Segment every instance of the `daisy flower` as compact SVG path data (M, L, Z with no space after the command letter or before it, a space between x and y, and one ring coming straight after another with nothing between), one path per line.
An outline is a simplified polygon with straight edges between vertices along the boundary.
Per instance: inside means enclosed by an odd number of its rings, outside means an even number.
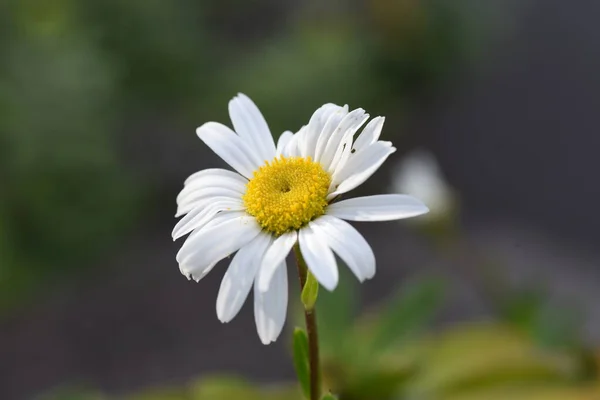
M362 108L353 110L327 103L315 111L308 123L296 133L284 131L276 145L266 122L255 104L246 95L240 94L229 102L229 113L235 131L218 122L207 122L196 130L199 138L236 171L209 168L195 173L188 178L177 198L177 217L183 216L173 229L173 240L190 234L176 256L181 272L189 279L200 280L221 260L236 252L222 280L216 304L217 317L223 322L228 322L236 316L253 286L255 321L259 337L264 344L276 341L285 323L288 298L286 256L297 243L310 271L325 289L334 290L338 282L338 270L334 253L342 259L361 282L375 275L375 258L371 247L355 228L345 221L383 221L413 217L427 212L428 208L420 201L410 196L393 194L368 196L336 201L338 197L365 182L395 150L391 143L379 140L384 118L378 117L371 120L355 139L356 133L370 117Z

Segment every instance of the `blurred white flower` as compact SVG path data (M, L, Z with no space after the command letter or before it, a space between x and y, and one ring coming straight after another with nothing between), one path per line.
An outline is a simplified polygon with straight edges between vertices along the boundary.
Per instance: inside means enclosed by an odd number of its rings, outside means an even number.
M394 169L392 181L392 190L403 192L421 199L431 209L426 219L434 219L448 215L453 209L455 205L455 197L452 189L446 182L443 177L438 163L433 154L425 150L420 149L412 152L405 156L397 165Z
M265 120L255 104L241 93L229 103L229 112L235 131L219 123L209 122L197 129L197 136L237 172L220 169L209 169L198 172L189 177L177 198L177 216L183 216L172 231L174 239L190 234L177 255L180 271L189 278L200 280L222 259L237 251L222 281L217 300L217 316L223 322L228 322L236 316L254 285L254 312L258 334L264 344L276 341L284 325L288 299L286 256L297 243L309 269L323 287L332 291L338 284L338 272L334 252L345 262L360 281L373 277L375 273L375 259L372 249L358 231L345 221L381 221L408 218L426 213L429 209L420 201L408 195L379 195L355 198L335 202L336 197L357 187L367 180L395 150L391 143L378 140L385 120L381 117L372 119L354 141L354 135L369 118L364 110L326 104L315 112L306 126L296 133L284 132L276 145Z

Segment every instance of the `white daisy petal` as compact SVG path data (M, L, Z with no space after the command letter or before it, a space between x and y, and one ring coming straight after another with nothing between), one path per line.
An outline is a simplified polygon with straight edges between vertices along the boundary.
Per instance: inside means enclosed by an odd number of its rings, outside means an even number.
M240 199L245 192L248 180L235 172L219 169L210 169L195 173L186 180L184 188L181 190L176 199L178 207L176 217L178 217L192 210L197 206L201 206L204 199L215 197L228 197L234 199Z
M207 122L196 130L197 134L202 141L234 169L247 178L251 178L254 171L263 164L262 157L239 136L229 128L219 123L213 122Z
M212 200L212 196L207 197L201 197L193 199L177 206L177 210L174 218L178 218L187 214L191 212L198 212L206 207L211 204ZM218 196L226 198L229 196Z
M182 198L186 197L191 193L210 188L217 188L229 190L240 195L244 194L246 191L246 184L249 182L241 176L236 174L238 176L244 180L232 179L226 176L222 177L218 176L207 176L198 178L192 181L181 190L177 196L177 203L179 204Z
M194 275L189 271L193 270L188 266L180 264L179 267L181 273L189 280L193 279L196 282L198 282L212 271L212 269L216 266L217 262L212 264L205 267L201 269L194 270Z
M335 178L337 171L341 171L346 164L352 153L351 149L353 137L354 132L347 132L342 141L339 147L329 168L330 173L333 175L333 181Z
M320 162L321 158L325 152L326 149L329 142L336 132L341 123L348 113L348 106L346 105L343 107L339 107L335 112L331 113L318 138L314 155L314 160Z
M345 139L349 139L351 140L356 131L360 128L369 117L369 115L365 113L365 110L359 108L348 113L338 125L330 136L322 155L319 160L324 167L324 169L332 173L334 172L341 153L343 149L342 145Z
M209 221L203 226L199 228L194 230L186 239L177 256L178 262L186 253L188 254L194 251L194 238L204 233L205 230L210 229L230 220L243 217L248 217L248 214L244 211L224 211L217 214Z
M209 198L203 198L178 208L178 211L175 217L181 217L193 212L200 211L211 206L214 201L219 200L231 200L231 198L225 197L214 197ZM241 211L245 209L244 205L240 206L238 202L235 206L231 207L227 207L220 211ZM239 198L233 200L239 201Z
M337 195L350 191L366 181L383 163L396 149L388 142L382 142L381 141L373 144L362 151L352 154L344 166L336 172L332 178L332 183L328 200L334 199Z
M249 110L253 123L261 137L261 141L263 149L270 158L266 159L268 160L272 159L275 154L276 148L274 140L267 123L261 112L252 100L247 96L239 92L238 98L244 103L246 108Z
M275 239L262 260L261 273L257 283L260 291L264 292L268 290L272 278L277 268L285 259L294 245L297 241L297 231L293 231L284 234Z
M355 221L386 221L407 218L417 216L428 212L429 210L421 201L411 196L395 194L384 194L348 199L329 205L327 210L327 214L343 219Z
M352 139L349 132L345 132L347 133L342 137L341 141L337 147L333 156L333 158L329 164L327 170L330 175L332 175L332 179L335 177L335 173L338 166L338 164L347 145L351 144ZM332 180L332 186L335 181Z
M326 238L327 242L334 252L342 259L361 282L374 276L375 272L375 256L370 246L361 234L353 227L348 223L338 218L328 215L324 215L313 221L313 229L321 233L322 237Z
M245 208L241 199L235 199L220 197L210 198L211 202L207 207L202 208L198 208L198 211L189 213L177 223L172 233L173 241L187 234L193 230L202 227L208 222L219 212L227 210L236 211L242 210Z
M237 315L245 301L249 293L261 263L264 254L272 241L272 237L265 233L261 233L249 243L243 247L236 253L221 282L216 304L216 309L217 315L220 321L225 323L230 321Z
M275 156L275 145L267 123L256 105L245 95L240 93L229 102L229 112L231 120L236 131L242 139L252 146L260 157L262 161L271 161Z
M240 198L245 192L245 188L237 187L237 182L233 183L224 178L221 183L213 182L200 182L202 181L195 182L185 187L179 194L176 199L178 205L187 202L192 198L196 198L197 199L203 197L219 195L227 195L219 193L230 193L232 197ZM206 195L207 191L211 194Z
M306 126L300 127L300 129L289 141L285 147L284 152L283 150L283 155L287 157L298 157L301 153L300 148L300 144L306 132Z
M319 283L329 291L333 291L337 285L339 278L339 274L334 255L332 251L327 244L326 239L313 228L313 223L309 223L309 225L301 229L299 233L299 242L301 251L308 267Z
M245 215L245 212L241 211L224 211L212 216L209 220L201 226L194 230L192 232L185 241L183 245L178 254L180 254L184 248L188 248L188 251L192 246L194 236L195 237L204 230L233 218L238 217ZM199 207L192 210L184 217L188 221L193 218L202 213L205 207ZM207 199L206 205L210 204L210 199ZM183 218L177 223L180 224ZM174 234L175 230L174 228L172 235Z
M277 145L276 155L278 156L282 154L286 155L285 154L284 152L287 146L292 139L294 134L290 131L286 131L281 134L281 135L278 140Z
M240 202L242 195L229 189L217 188L207 188L207 189L195 191L191 193L186 197L182 199L177 208L176 218L198 208L203 208L211 204L216 199L224 200L227 199Z
M287 312L288 296L287 267L284 260L276 270L269 288L266 292L262 292L258 289L258 285L254 284L254 307L255 321L258 334L263 344L268 344L275 341L280 334L284 326ZM261 271L259 271L259 280Z
M364 148L376 142L379 138L385 121L384 117L379 116L371 120L365 127L355 141L353 145L353 150L359 151Z
M210 180L217 179L225 179L229 181L238 181L240 185L244 185L249 181L237 173L232 171L227 170L218 168L211 168L196 172L189 176L184 182L184 186L187 186L197 181L203 181L206 179Z
M333 109L323 117L328 117L324 124L319 135L317 137L316 146L313 154L313 158L315 161L319 161L326 149L328 143L332 136L337 132L336 130L342 121L348 114L348 106L346 105L343 107L337 107Z
M194 274L197 269L200 270L228 256L249 242L261 232L260 227L253 217L243 215L227 219L211 227L197 231L197 234L191 235L186 241L177 255L178 262L192 269L188 272Z
M300 143L301 154L304 158L309 156L314 158L317 142L327 121L331 115L341 109L341 107L331 103L329 103L322 106L314 112L307 126L305 136L304 134Z
M210 221L206 222L203 226L196 229L188 236L178 254L182 256L185 251L189 252L193 251L194 239L195 238L200 235L206 230L221 224L235 218L244 217L248 216L245 211L224 211L215 215Z

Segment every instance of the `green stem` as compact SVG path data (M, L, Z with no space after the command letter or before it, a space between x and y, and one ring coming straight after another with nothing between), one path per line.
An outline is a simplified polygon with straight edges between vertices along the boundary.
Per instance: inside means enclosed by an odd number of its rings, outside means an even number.
M306 325L309 349L310 388L310 400L320 400L321 392L320 366L319 355L319 350L317 326L315 310L313 307L310 311L305 309L305 321ZM295 244L294 249L297 262L298 272L301 288L301 292L306 283L307 275L307 267L304 259L301 253L298 243Z

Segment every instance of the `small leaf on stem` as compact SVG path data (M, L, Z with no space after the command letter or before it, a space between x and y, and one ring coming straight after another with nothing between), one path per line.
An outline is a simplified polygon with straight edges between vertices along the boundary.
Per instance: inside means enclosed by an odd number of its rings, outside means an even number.
M309 357L308 340L306 332L300 328L295 328L293 338L293 355L296 372L299 381L304 395L308 400L310 397L310 374Z
M309 311L313 309L316 302L318 296L319 284L313 274L308 270L305 284L301 294L301 300L305 308L305 310Z

